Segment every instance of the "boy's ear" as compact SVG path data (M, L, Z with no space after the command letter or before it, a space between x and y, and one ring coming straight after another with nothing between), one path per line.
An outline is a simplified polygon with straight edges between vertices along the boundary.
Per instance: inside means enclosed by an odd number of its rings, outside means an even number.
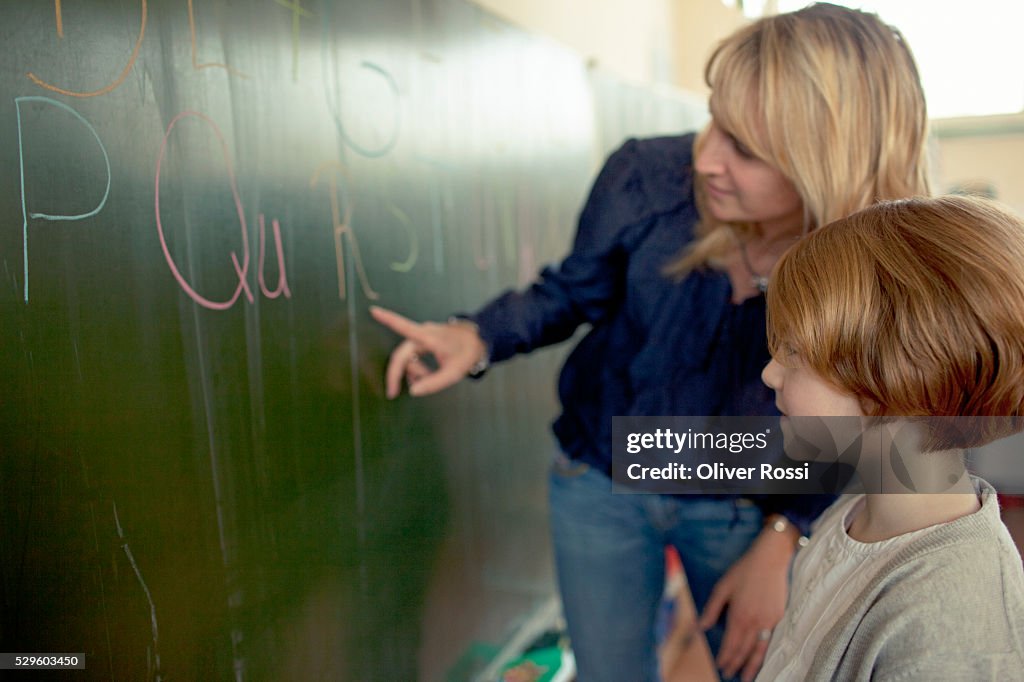
M881 406L876 402L866 397L859 398L859 403L862 414L873 419L879 419L881 416ZM877 421L871 422L865 421L865 428L872 424L881 423Z

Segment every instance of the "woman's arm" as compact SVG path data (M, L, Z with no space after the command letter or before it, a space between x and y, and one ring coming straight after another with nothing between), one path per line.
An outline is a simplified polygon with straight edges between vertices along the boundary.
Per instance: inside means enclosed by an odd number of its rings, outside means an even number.
M580 324L597 322L625 299L627 269L631 253L641 241L652 209L647 164L648 146L630 139L610 155L597 177L579 216L578 226L570 253L557 265L544 268L530 286L522 290L505 292L468 317L479 326L480 334L489 350L491 361L496 362L571 338Z
M698 623L704 630L713 627L727 606L725 633L716 663L726 676L730 677L740 673L745 682L752 681L763 663L771 632L782 618L786 604L788 589L789 567L801 537L799 530L780 515L767 517L767 523L746 553L728 570L715 586Z
M379 307L370 310L376 320L406 338L392 352L387 371L386 388L389 398L399 394L403 376L408 382L411 394L419 396L435 393L458 382L482 363L492 363L567 339L585 322L596 322L625 299L626 274L630 256L648 229L650 215L669 200L664 189L653 190L658 199L652 202L652 191L645 179L652 159L640 158L678 147L688 149L689 141L678 138L670 144L646 145L631 139L610 156L598 176L582 210L571 253L556 267L544 268L535 282L525 290L504 292L474 314L449 324L415 322ZM674 185L670 200L677 203L689 199ZM432 369L419 358L426 353L432 355L438 367Z
M397 397L400 392L403 376L409 387L410 396L423 396L438 392L458 382L488 360L487 348L473 323L453 320L445 325L431 322L417 323L394 312L375 306L369 309L374 319L405 338L391 353L386 372L386 394L389 399ZM433 357L438 366L432 371L421 359L425 353Z

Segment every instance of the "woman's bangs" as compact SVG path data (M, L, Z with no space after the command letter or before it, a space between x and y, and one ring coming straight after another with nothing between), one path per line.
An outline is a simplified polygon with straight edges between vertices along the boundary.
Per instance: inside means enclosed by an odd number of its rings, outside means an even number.
M724 49L716 54L707 71L707 82L712 91L710 102L711 113L719 127L734 137L761 159L769 158L762 138L764 133L757 128L762 112L758 99L760 75L753 60L748 57L742 49Z

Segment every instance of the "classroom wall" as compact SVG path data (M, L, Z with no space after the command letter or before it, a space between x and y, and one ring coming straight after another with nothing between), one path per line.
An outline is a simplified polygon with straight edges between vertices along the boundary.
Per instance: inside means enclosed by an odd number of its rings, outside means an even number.
M961 189L992 190L995 197L1024 215L1024 168L1020 161L1024 156L1024 114L950 119L933 122L933 163L936 191L946 192Z
M548 36L574 50L587 59L632 82L668 84L695 93L706 94L702 72L703 64L716 41L744 22L743 14L734 7L728 7L720 0L586 0L475 0L479 5L532 32Z
M747 21L739 10L718 0L690 0L683 2L664 0L474 0L478 4L516 24L568 46L595 65L636 84L669 84L698 100L708 94L702 76L703 65L716 41ZM935 191L942 192L991 186L998 198L1024 214L1024 168L1018 160L1024 157L1024 115L1007 115L934 120L930 158Z

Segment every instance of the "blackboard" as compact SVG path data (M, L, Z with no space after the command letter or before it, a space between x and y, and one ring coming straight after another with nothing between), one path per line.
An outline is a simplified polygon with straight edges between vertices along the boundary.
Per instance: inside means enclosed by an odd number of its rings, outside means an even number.
M0 652L84 652L86 670L39 674L74 680L452 680L472 678L522 621L554 595L546 522L546 469L553 446L546 426L556 413L554 382L562 350L544 351L430 400L383 399L383 366L395 338L372 323L366 309L375 302L418 318L442 319L455 310L469 310L507 286L521 284L567 249L580 203L599 161L624 135L693 128L703 111L691 101L619 83L555 43L512 27L462 0L127 0L56 2L12 0L0 8L2 45L0 297Z

